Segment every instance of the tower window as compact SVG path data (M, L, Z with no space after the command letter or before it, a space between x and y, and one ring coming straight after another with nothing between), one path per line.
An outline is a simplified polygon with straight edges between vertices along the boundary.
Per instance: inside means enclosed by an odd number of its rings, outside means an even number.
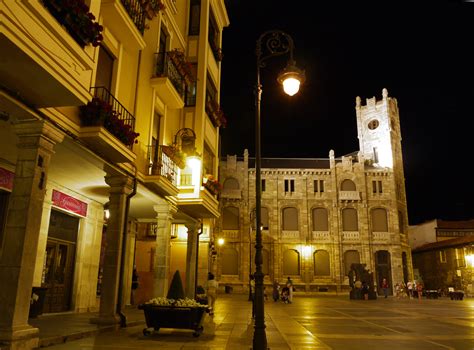
M293 179L285 179L284 182L284 189L285 193L289 192L291 193L295 191L295 180Z
M266 183L265 179L262 179L261 182L261 191L264 192L265 192L266 187Z
M383 192L382 185L382 181L380 180L373 180L372 182L372 186L373 194L377 194L377 193L381 194Z
M324 191L324 180L314 180L314 192L317 193L323 193Z

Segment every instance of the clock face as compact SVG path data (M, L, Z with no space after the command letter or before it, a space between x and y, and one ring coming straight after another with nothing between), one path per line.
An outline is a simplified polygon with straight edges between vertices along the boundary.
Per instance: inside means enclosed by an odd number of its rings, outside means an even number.
M367 125L370 130L375 130L379 125L379 121L376 119L371 119L373 120L369 121L368 125Z

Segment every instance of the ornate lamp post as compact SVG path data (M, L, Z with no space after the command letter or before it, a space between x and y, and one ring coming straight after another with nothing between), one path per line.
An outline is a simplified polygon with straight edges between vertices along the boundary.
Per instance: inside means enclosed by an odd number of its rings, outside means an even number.
M255 95L256 101L255 147L256 171L256 242L255 263L256 267L255 278L255 318L253 342L253 349L260 350L267 349L267 342L265 329L264 310L264 300L263 281L264 277L262 269L262 236L261 213L261 155L260 132L260 117L262 86L260 80L260 69L266 67L266 62L269 58L282 55L289 54L289 59L285 68L280 74L277 79L279 83L283 85L284 90L288 95L292 96L298 92L300 84L304 82L305 78L304 71L297 68L293 56L294 43L292 38L287 34L279 30L271 30L263 33L258 39L256 43L257 73L257 79Z

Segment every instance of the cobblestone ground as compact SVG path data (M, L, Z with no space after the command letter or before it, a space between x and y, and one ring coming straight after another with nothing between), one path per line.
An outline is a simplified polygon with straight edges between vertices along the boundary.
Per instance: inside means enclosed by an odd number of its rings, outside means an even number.
M265 318L267 342L270 349L400 349L406 350L466 349L474 349L474 299L455 301L448 299L429 299L417 300L391 298L366 301L354 301L345 296L328 295L308 296L296 295L292 304L269 301L265 301ZM118 330L102 332L92 336L47 347L52 350L129 349L247 349L252 347L253 323L251 317L251 303L247 301L247 295L231 294L218 295L215 316L205 316L203 335L194 338L191 330L177 329L162 329L146 337L143 333L145 323Z

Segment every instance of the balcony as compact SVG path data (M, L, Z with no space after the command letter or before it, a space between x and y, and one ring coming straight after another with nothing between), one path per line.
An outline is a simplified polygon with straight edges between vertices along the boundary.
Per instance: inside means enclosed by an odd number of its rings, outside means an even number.
M178 166L168 155L163 152L163 146L148 146L148 167L145 173L147 174L144 178L144 182L150 187L163 196L175 196L179 193L177 186Z
M180 188L180 192L178 195L178 205L179 209L191 216L199 218L217 218L220 216L219 207L219 203L216 197L206 190L200 190L197 196L192 193L187 193Z
M339 198L342 202L342 200L349 201L359 201L360 199L360 195L358 191L339 191Z
M285 230L281 232L281 239L298 240L300 239L300 235L299 231L287 231Z
M360 235L358 231L346 231L342 233L342 241L345 242L356 242L360 241Z
M135 118L108 90L102 87L93 87L94 98L86 106L82 106L80 110L81 124L81 129L79 134L79 138L89 145L96 152L105 156L112 161L119 163L124 162L135 162L136 156L132 149L133 145L138 134L134 132Z
M122 43L131 48L137 50L141 50L145 48L146 44L143 38L143 33L145 29L145 22L147 14L146 10L139 0L103 0L101 4L101 14L103 18L103 25L112 32L115 37Z
M182 51L176 49L172 51L156 53L156 62L154 75L151 80L151 84L155 89L160 99L171 108L178 109L183 108L185 104L185 96L188 86L194 82L195 80L191 67L186 60Z
M312 231L312 240L315 241L330 241L330 236L329 231Z
M224 113L217 102L216 101L212 99L208 99L206 103L205 110L211 121L215 127L221 127L225 128L227 123Z
M27 105L39 108L66 106L77 106L87 103L91 98L89 87L94 67L91 46L82 47L71 34L40 1L0 1L0 46L1 50L0 73L1 85L17 98ZM8 112L10 103L2 98L0 104L3 110Z
M386 242L390 240L390 232L372 232L373 240L379 242Z

